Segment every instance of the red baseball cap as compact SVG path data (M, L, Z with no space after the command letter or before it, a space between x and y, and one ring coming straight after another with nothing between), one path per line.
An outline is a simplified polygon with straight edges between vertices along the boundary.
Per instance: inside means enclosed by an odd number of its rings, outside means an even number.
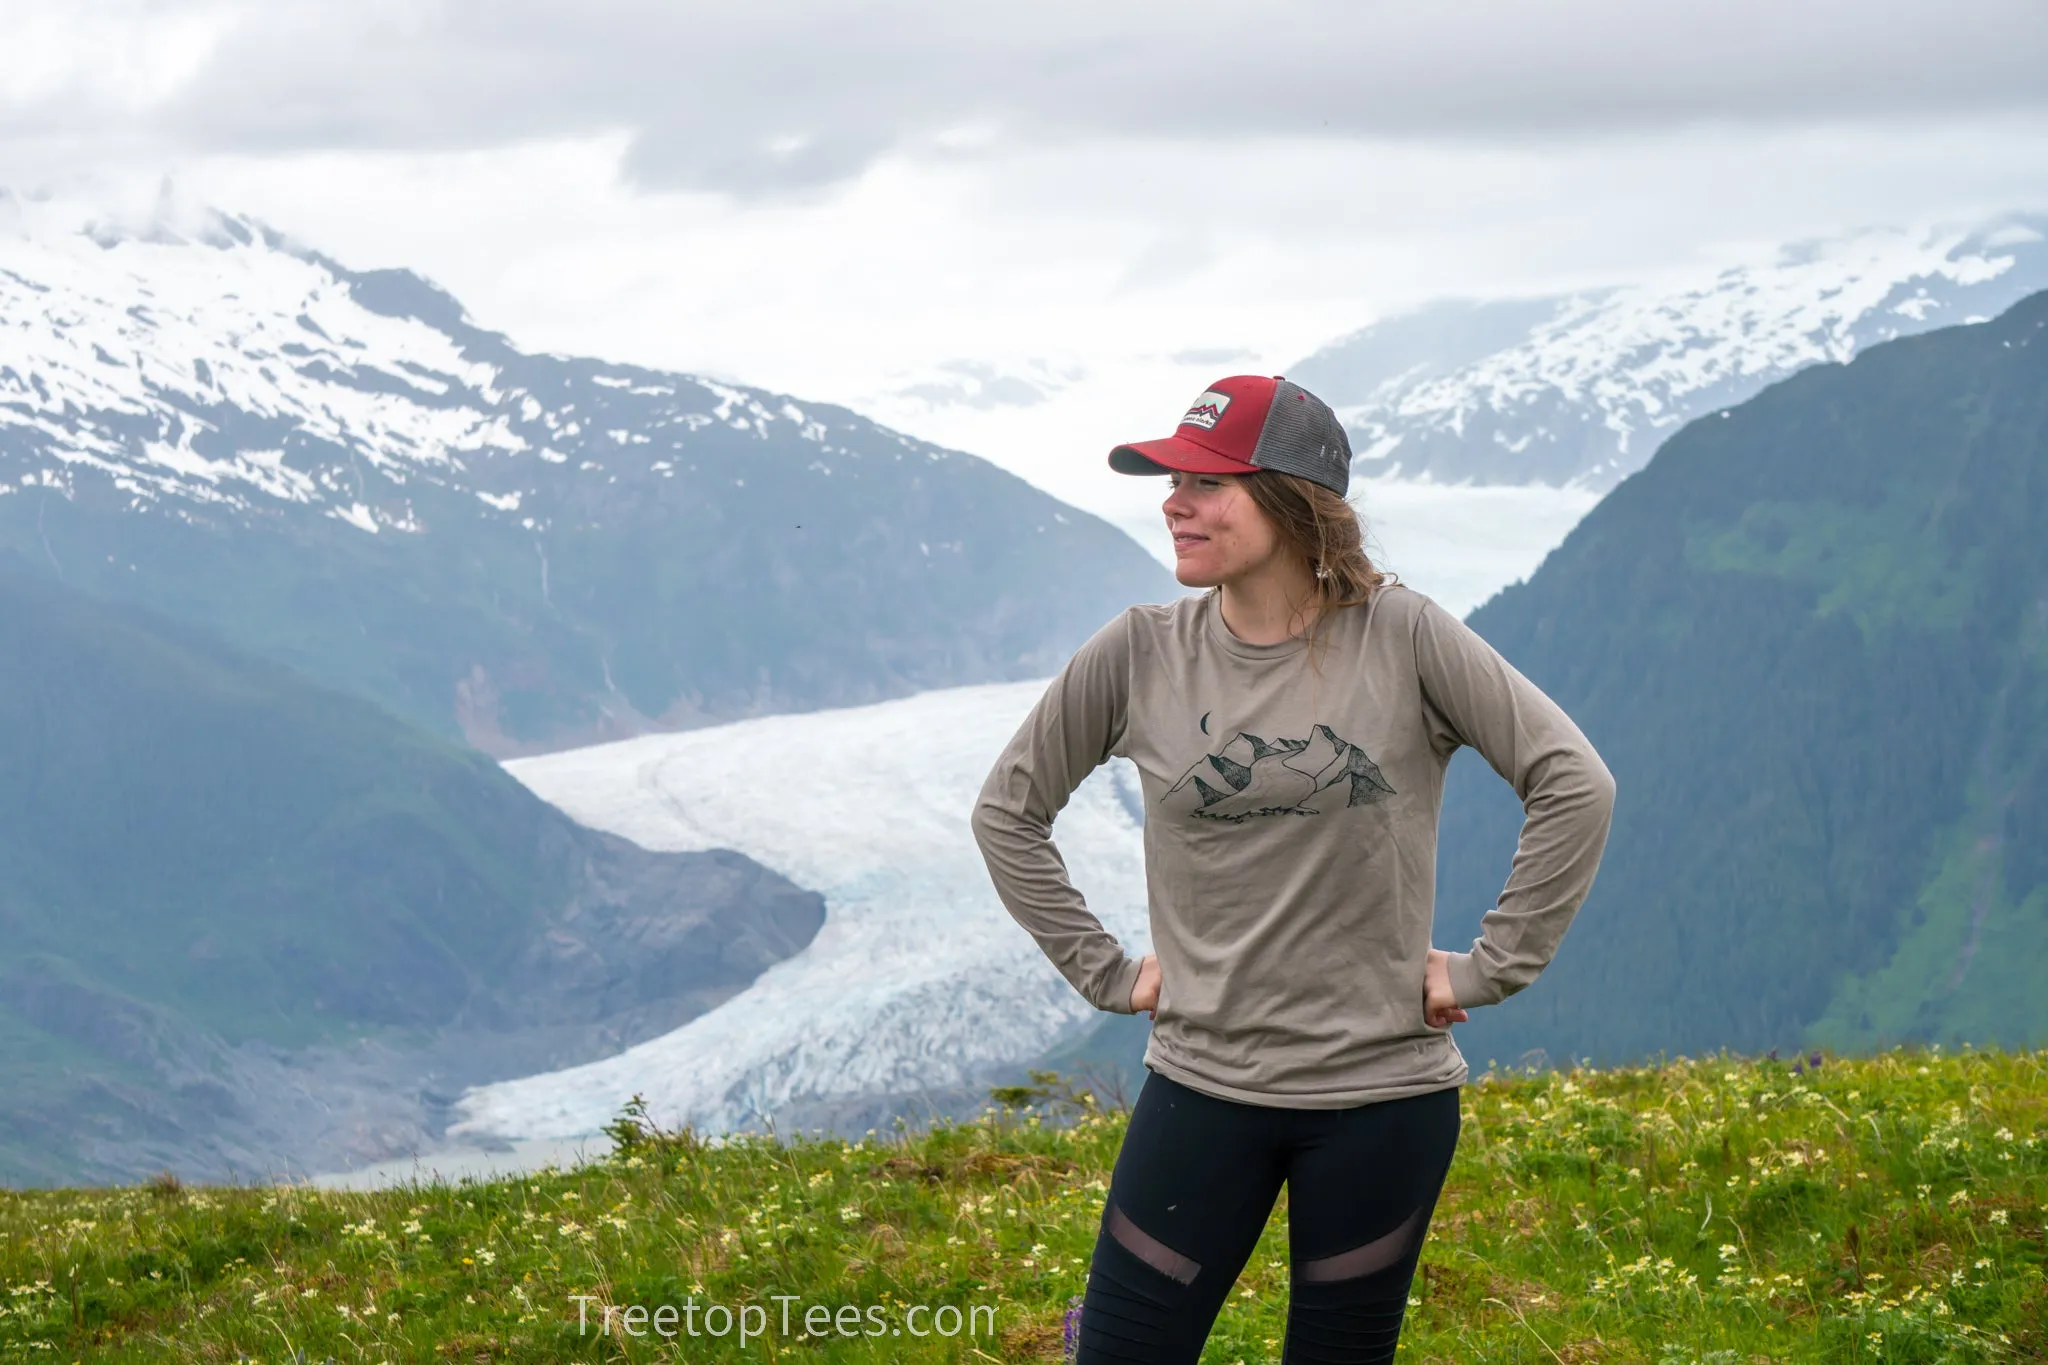
M1110 468L1126 474L1162 474L1170 470L1194 473L1248 474L1270 469L1296 475L1345 494L1352 457L1345 428L1325 402L1281 377L1240 375L1217 380L1193 402L1172 436L1117 446L1109 455Z

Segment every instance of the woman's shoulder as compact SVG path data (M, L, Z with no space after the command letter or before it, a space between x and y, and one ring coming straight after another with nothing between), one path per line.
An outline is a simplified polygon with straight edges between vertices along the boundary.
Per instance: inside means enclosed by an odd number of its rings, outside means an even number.
M1422 613L1436 606L1434 599L1403 582L1390 581L1380 584L1362 603L1351 609L1362 625L1369 623L1373 632L1388 629L1407 631Z
M1213 589L1184 595L1164 603L1143 603L1130 606L1116 618L1116 623L1131 631L1160 634L1189 629L1200 623Z

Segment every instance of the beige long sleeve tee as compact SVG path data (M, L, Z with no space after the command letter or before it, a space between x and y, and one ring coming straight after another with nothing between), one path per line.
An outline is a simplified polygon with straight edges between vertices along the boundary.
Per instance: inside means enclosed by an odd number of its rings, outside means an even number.
M1192 1088L1230 1100L1298 1108L1344 1107L1462 1085L1469 1071L1448 1030L1427 1025L1423 973L1431 942L1437 828L1446 764L1460 745L1474 746L1522 799L1526 816L1508 881L1469 951L1450 955L1449 976L1460 1006L1492 1005L1527 986L1549 962L1593 881L1609 830L1615 782L1591 744L1562 710L1460 620L1406 585L1387 585L1364 604L1328 615L1314 661L1302 641L1249 645L1227 630L1216 593L1129 609L1087 641L1053 682L993 766L973 812L972 826L1000 899L1066 979L1098 1009L1127 1013L1140 962L1103 928L1069 878L1050 833L1054 819L1083 778L1113 755L1132 759L1142 780L1150 929L1163 980L1145 1065Z

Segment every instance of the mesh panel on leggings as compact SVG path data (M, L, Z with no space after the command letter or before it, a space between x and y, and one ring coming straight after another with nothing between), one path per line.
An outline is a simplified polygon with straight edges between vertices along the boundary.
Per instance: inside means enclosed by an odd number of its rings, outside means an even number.
M1427 1209L1419 1206L1402 1224L1392 1231L1362 1246L1340 1254L1301 1263L1295 1267L1294 1278L1301 1283L1318 1283L1352 1279L1376 1273L1401 1260L1412 1248L1420 1233Z
M1197 1262L1173 1250L1140 1229L1112 1202L1108 1209L1107 1220L1110 1233L1116 1240L1146 1263L1182 1284L1192 1283L1201 1268Z
M1250 461L1260 467L1299 476L1344 491L1348 481L1351 453L1346 432L1329 407L1301 387L1283 379L1276 384L1274 398Z

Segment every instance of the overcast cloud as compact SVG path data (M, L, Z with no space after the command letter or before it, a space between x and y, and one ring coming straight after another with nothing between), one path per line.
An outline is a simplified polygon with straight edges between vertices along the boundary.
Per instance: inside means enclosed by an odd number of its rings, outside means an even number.
M1219 372L1278 369L1386 313L1439 295L1522 296L1715 270L1799 239L2048 208L2048 0L1716 0L1302 0L681 4L641 0L0 0L0 186L78 196L97 214L152 215L163 198L252 214L353 266L417 269L521 345L707 373L856 407L920 435L991 457L1061 496L1136 526L1156 524L1154 489L1104 473L1106 446L1156 431ZM1535 561L1583 509L1512 495L1476 512L1503 564ZM1413 517L1465 516L1425 500Z
M1172 0L904 3L675 4L652 0L471 0L338 0L316 3L29 4L0 3L16 52L0 75L10 141L190 152L486 148L545 138L627 133L626 174L647 187L769 193L825 186L859 174L888 153L972 157L1000 147L1116 136L1218 141L1275 136L1514 140L1728 122L1761 125L2041 109L2048 101L2048 7L2039 0L1815 0L1664 4L1630 0L1336 0L1249 4Z

